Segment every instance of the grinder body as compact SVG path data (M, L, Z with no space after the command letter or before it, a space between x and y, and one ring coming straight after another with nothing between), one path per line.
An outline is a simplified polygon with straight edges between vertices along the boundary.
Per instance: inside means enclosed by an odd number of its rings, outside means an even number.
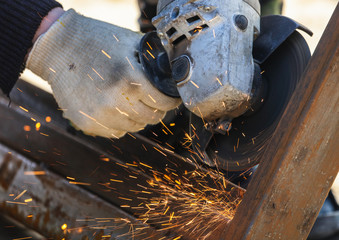
M254 74L254 63L252 55L253 41L259 35L260 27L260 6L258 0L233 0L229 1L213 0L201 0L197 1L187 0L178 0L174 1L160 0L158 4L158 14L152 21L157 30L158 35L167 53L172 69L172 77L185 106L196 115L209 121L219 118L232 119L243 114L247 109L248 102L251 97L252 86Z

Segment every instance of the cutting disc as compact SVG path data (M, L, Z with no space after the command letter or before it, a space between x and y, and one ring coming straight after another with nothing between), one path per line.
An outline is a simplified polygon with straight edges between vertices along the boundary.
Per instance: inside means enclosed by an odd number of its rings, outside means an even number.
M286 41L275 50L273 54L260 65L262 77L267 89L266 93L261 100L262 104L259 109L252 113L249 110L249 113L232 120L232 124L230 129L226 135L208 133L206 129L198 134L196 129L204 128L204 121L192 114L191 119L191 124L194 128L191 127L191 135L196 138L193 142L193 146L200 156L203 161L210 165L217 165L219 168L230 171L241 171L252 167L259 163L264 151L269 145L271 137L285 109L288 102L291 97L311 55L307 44L303 37L297 32L294 32ZM199 141L196 139L200 136Z

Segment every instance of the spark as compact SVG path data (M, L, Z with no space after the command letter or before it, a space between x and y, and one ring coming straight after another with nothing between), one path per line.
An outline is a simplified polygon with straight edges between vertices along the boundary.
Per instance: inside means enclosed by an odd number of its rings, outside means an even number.
M21 106L18 107L20 108L26 112L30 112L28 110Z
M216 38L215 31L213 28L213 34L214 38Z
M126 55L126 59L130 65L134 72L134 70L135 70L132 64L127 56Z
M131 108L133 112L134 112L138 115L140 114L135 110L132 108Z
M65 222L61 227L62 230L66 230L67 228L67 224Z
M24 237L22 238L16 238L11 240L21 240L32 239L32 237Z
M42 175L46 175L46 172L44 171L26 171L25 170L24 175L36 175L34 176Z
M122 197L117 197L120 199L128 201L133 201L133 199L126 198Z
M152 169L152 167L144 163L140 162L139 161L140 165L141 165L146 167Z
M24 126L24 131L28 132L31 131L31 127L27 125Z
M48 115L45 119L46 122L49 123L51 122L52 118L49 116Z
M119 42L119 40L113 33L113 37L117 40L115 41Z
M14 201L17 200L27 192L27 190L25 190L21 192L18 196L14 198Z
M92 69L104 82L104 78L93 68Z
M90 186L91 184L90 183L78 182L73 181L69 181L69 184L78 185Z
M166 157L167 157L167 155L157 148L155 147L153 147L153 148Z
M127 133L127 135L128 135L134 139L135 139L137 138L130 133Z
M155 59L154 55L148 50L147 49L148 54L154 59Z
M136 164L126 163L126 165L135 167L139 166Z
M119 113L128 117L130 116L126 113L122 111L117 107L114 108L119 112Z
M100 51L108 58L111 59L111 57L108 53L103 50Z
M110 181L114 182L123 183L123 181L122 180L110 179Z
M28 198L30 199L25 199L24 201L25 203L32 202L32 198Z
M166 142L165 144L174 150L175 148L171 145Z
M10 201L6 201L6 203L14 204L23 205L27 205L27 203L19 202Z
M164 123L161 118L160 120L159 118L159 120L161 123L166 129L168 131L172 134L170 135L174 135Z
M39 131L41 127L41 123L39 122L37 122L35 126L37 132L38 131Z
M127 168L129 167L125 165L117 162L114 164L116 164L122 167Z
M90 116L82 111L79 110L79 113L90 119L96 123L97 124L106 129L110 129L109 128L100 123L94 118Z
M149 93L148 96L155 104L156 102L156 101Z
M222 87L223 85L218 77L216 77L216 79L219 83Z
M54 73L56 73L56 71L54 69L50 68L48 69Z
M86 75L93 81L94 81L92 77L88 74Z
M108 162L111 160L109 158L105 157L99 159L106 162Z
M150 44L148 43L150 42L146 42L146 43L149 47L152 51L153 50Z
M200 88L199 87L196 83L191 80L190 81L196 88Z

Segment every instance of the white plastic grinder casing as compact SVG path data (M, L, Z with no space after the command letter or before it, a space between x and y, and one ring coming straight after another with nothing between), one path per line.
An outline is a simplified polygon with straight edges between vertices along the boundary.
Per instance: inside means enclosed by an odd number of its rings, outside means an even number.
M252 86L254 71L254 63L252 54L253 42L260 31L260 5L258 0L187 0L163 1L158 2L158 14L152 21L169 57L173 70L182 67L179 71L179 79L176 79L179 93L185 105L190 111L203 118L209 120L220 118L227 118L231 119L241 115L246 111L245 105L251 97Z

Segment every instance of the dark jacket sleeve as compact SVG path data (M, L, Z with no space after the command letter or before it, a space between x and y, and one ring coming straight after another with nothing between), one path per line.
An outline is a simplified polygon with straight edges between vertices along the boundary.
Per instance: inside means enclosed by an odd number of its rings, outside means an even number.
M49 11L56 7L62 7L59 3L53 0L0 0L0 88L7 96L16 82L20 74L24 69L24 59L27 52L32 46L32 40L43 18L47 15Z

